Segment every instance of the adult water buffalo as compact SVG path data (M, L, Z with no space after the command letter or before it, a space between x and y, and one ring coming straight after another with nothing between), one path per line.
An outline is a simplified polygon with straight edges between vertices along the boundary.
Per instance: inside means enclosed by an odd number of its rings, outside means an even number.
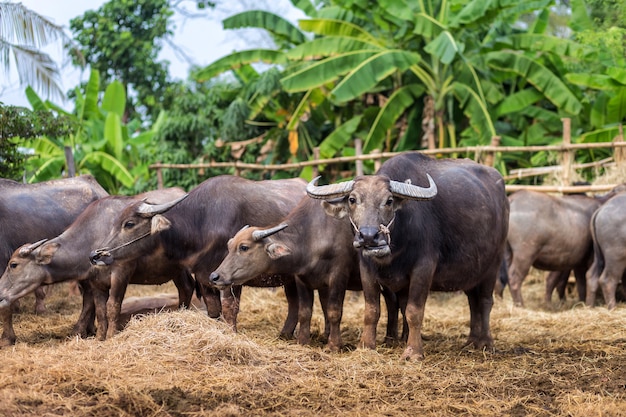
M531 267L552 271L549 277L545 298L549 303L553 287L567 279L570 271L574 271L580 301L585 300L585 273L593 260L592 241L589 225L592 215L601 205L615 194L615 190L600 197L591 197L581 194L556 196L534 191L522 190L509 195L510 207L509 227L506 256L508 265L509 286L512 298L516 305L523 306L521 286Z
M626 288L626 250L626 193L620 193L605 203L593 214L590 225L593 242L594 258L593 262L586 274L587 286L586 303L589 307L594 307L598 283L601 287L608 310L616 307L616 289L621 279L624 288Z
M324 210L318 201L306 198L279 224L270 228L246 227L238 232L228 243L228 254L217 269L210 275L211 283L220 288L226 288L232 285L241 285L259 275L295 275L299 299L299 322L298 343L307 345L310 341L310 326L314 297L314 290L318 290L326 324L325 331L328 341L327 348L331 351L338 351L342 346L340 327L346 290L361 290L358 254L351 244L353 237L351 226L345 222L326 215ZM387 342L397 341L398 323L398 310L394 297L386 297L390 322L387 327Z
M264 226L275 224L290 212L305 195L306 182L299 179L254 181L234 176L224 175L208 179L190 191L188 197L176 205L152 205L138 202L130 205L114 220L114 226L103 243L103 248L93 251L91 261L100 264L111 264L118 261L134 259L162 248L162 255L188 269L200 283L210 283L209 276L219 265L227 253L227 241L245 224ZM281 333L282 337L292 337L297 321L297 289L293 277L271 276L261 276L247 284L255 286L284 286L289 305L288 317ZM226 322L236 330L236 317L238 310L241 287L237 286L230 291L222 291L222 307L208 303L207 308L210 316L215 317L222 313ZM215 288L205 288L209 291Z
M121 328L119 319L121 306L128 284L140 284L157 285L173 280L179 292L179 306L189 306L196 283L187 271L156 252L128 262L120 262L111 268L101 268L91 265L89 258L91 249L99 244L105 232L108 233L113 226L115 215L132 202L149 201L155 203L163 203L187 196L179 187L170 189L153 191L131 197L123 196L112 196L104 197L90 204L62 234L50 240L24 245L14 252L0 280L0 307L11 303L43 285L62 282L72 279L88 282L93 292L98 323L96 337L101 340L114 335ZM86 323L82 323L77 326L82 329L86 327Z
M463 290L468 298L471 316L468 343L480 348L494 346L489 326L489 319L493 301L493 290L502 261L507 232L509 207L505 192L503 179L497 171L468 160L434 159L419 153L409 153L391 158L382 165L376 175L361 176L347 182L317 187L314 179L307 187L308 196L324 200L327 213L351 223L355 229L354 246L360 248L361 272L366 306L361 344L368 348L375 348L376 326L380 313L378 283L401 295L409 331L407 344L402 359L423 359L423 345L421 333L425 304L430 290L443 291Z
M12 254L17 248L26 243L56 236L72 223L76 218L91 202L108 195L91 175L84 175L78 177L54 180L32 184L24 184L6 179L0 179L0 267L4 268ZM0 318L3 322L3 331L0 341L0 346L15 344L15 335L12 323L12 312L10 306L0 309ZM84 294L84 308L81 316L85 321L93 312L93 301L89 297L90 291ZM37 290L39 300L43 300L43 290Z

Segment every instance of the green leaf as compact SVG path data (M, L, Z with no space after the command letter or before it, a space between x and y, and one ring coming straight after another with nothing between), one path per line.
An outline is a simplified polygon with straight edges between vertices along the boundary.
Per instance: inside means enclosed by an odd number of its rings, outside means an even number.
M618 90L617 92L608 102L606 113L607 115L606 123L618 123L622 121L626 115L626 87Z
M452 34L448 31L442 31L436 38L427 44L424 48L425 51L439 59L443 64L448 65L452 62L457 54L461 54L464 48L463 44L457 43Z
M610 67L606 69L606 74L621 84L626 86L626 69L618 67Z
M450 23L450 27L459 27L464 25L468 25L474 22L479 19L483 18L492 5L492 2L487 0L471 0L466 4L456 16L452 19Z
M592 126L596 128L602 128L606 123L607 107L609 99L610 98L606 92L601 92L603 93L598 94L592 106L591 111L590 118Z
M595 26L587 11L587 6L583 0L570 0L571 10L571 17L569 21L570 22L569 26L576 32L581 32L587 30L594 30Z
M521 111L527 107L534 104L543 98L543 94L533 88L528 88L508 96L501 102L496 110L497 115L501 116Z
M193 78L199 82L203 82L227 71L241 67L243 65L259 62L281 65L288 63L283 52L267 49L256 49L237 52L226 56L193 73Z
M388 130L392 128L396 122L415 102L416 98L423 94L424 88L420 85L414 84L410 84L396 90L389 98L379 112L370 129L363 146L363 152L367 154L374 149L381 149Z
M115 80L107 86L102 102L102 109L108 112L112 112L117 114L120 118L123 117L126 103L126 96L123 84L117 80Z
M417 13L415 20L415 26L414 33L423 37L428 40L433 38L439 35L442 31L446 29L445 25L436 20L435 18L424 13Z
M48 158L36 171L33 175L29 178L28 183L32 183L50 180L51 179L55 179L59 177L59 172L61 172L65 166L65 158L64 154L54 157Z
M366 59L346 75L336 87L331 92L331 96L336 102L341 103L351 100L372 89L383 79L396 72L401 72L416 64L421 60L419 54L398 50L387 50L379 53Z
M522 77L532 84L535 88L543 93L548 100L566 112L574 115L579 113L582 109L581 103L563 82L553 73L548 69L536 61L524 55L512 52L500 51L487 54L487 59L490 66L502 71L508 72L512 72Z
M334 57L330 57L294 72L280 80L286 92L291 92L304 91L321 86L327 83L335 80L340 76L347 73L357 65L378 52L379 51L358 51L354 52L350 52Z
M381 46L353 38L333 36L325 36L313 40L293 48L286 53L288 59L297 61L315 59L321 57L336 56L348 52L355 52L361 50L382 50Z
M100 113L98 106L98 95L100 83L100 79L99 72L93 68L90 73L90 76L85 88L85 95L84 106L78 114L80 120L86 120L98 117Z
M80 168L86 167L92 163L107 172L118 181L122 183L126 187L132 187L135 179L119 160L104 152L100 152L96 151L85 155L81 162Z
M352 118L338 127L320 143L319 147L320 149L320 158L332 158L351 140L362 118L360 115Z
M107 142L112 150L113 156L118 159L122 158L122 154L124 146L121 122L120 116L114 112L109 112L106 117L105 124L104 136Z
M304 12L306 16L313 17L317 16L317 10L310 0L291 0L291 3L297 8Z
M296 45L303 43L306 39L303 33L289 21L275 14L266 11L256 10L251 10L240 13L223 20L223 25L224 29L250 28L251 27L264 29L279 37L285 39L289 42Z
M358 40L380 46L383 46L379 38L375 37L363 28L353 23L334 19L310 19L306 20L302 20L298 23L302 29L306 31L325 36L333 36L354 38Z
M565 79L570 82L570 83L588 88L600 90L613 90L622 86L611 77L603 74L581 73L570 73L565 75Z
M539 51L552 53L562 57L580 57L595 52L587 46L574 41L557 37L540 34L524 33L522 34L517 34L504 37L498 38L497 42L503 44L512 49L528 51Z
M47 107L42 99L38 95L35 91L31 86L26 86L25 93L27 98L34 111L46 111Z

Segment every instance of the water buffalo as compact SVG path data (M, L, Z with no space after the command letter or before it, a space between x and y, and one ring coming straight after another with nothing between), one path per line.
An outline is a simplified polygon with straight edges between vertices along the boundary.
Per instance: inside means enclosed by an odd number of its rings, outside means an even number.
M72 223L88 204L108 194L91 175L83 175L78 177L54 180L32 184L24 184L6 179L0 179L0 267L5 268L12 254L17 248L26 243L56 236ZM0 341L0 346L15 344L15 335L12 323L12 314L11 307L0 308L0 318L3 322L3 331ZM88 319L93 313L93 302L90 298L90 293L87 289L84 295L84 306L81 316L81 323L87 323ZM38 288L36 292L39 300L43 300L43 290ZM77 329L77 331L88 331L85 329Z
M402 358L408 360L423 358L423 344L421 334L425 306L429 290L450 291L463 290L468 298L470 309L470 331L467 343L480 348L494 346L489 325L494 286L502 262L508 226L509 206L502 177L497 171L468 160L434 159L419 153L406 153L387 160L375 175L360 176L351 181L317 187L315 179L306 187L309 197L325 200L326 212L352 224L355 230L354 246L360 248L361 274L366 305L361 346L374 349L376 344L376 326L380 315L379 284L400 295L409 329L407 345Z
M593 214L590 224L593 243L594 257L593 263L586 273L587 292L586 297L586 305L594 307L598 283L601 287L608 310L616 307L616 289L621 279L624 288L626 288L626 274L624 274L626 266L626 193L620 193L605 203Z
M173 207L147 204L138 202L130 205L114 220L114 226L103 243L103 247L93 251L91 261L100 264L111 264L115 261L134 259L162 248L162 255L188 269L200 283L210 283L209 276L219 265L227 253L227 241L245 224L264 226L274 224L288 214L305 195L306 182L299 179L254 181L234 176L224 175L208 179L190 191L188 197ZM255 286L284 286L289 305L288 317L281 333L282 337L292 337L297 321L297 291L294 277L270 276L261 276L247 284ZM235 331L241 286L236 286L230 291L221 291L222 306L207 302L207 309L210 316L215 317L222 313L225 321L231 325ZM216 290L208 287L204 291Z
M238 232L228 243L228 254L221 264L209 277L213 285L221 288L243 284L259 275L295 275L299 299L299 321L298 344L308 344L310 340L310 326L314 297L314 290L318 290L326 324L325 330L328 341L327 348L331 351L339 351L342 345L340 327L346 290L361 290L358 254L351 244L353 233L349 224L326 215L324 209L318 201L306 198L279 224L270 228L246 227ZM390 321L387 327L387 342L394 342L397 338L397 320L398 316L395 298L390 299L386 297Z
M100 243L104 232L108 232L113 226L112 221L117 213L133 201L150 201L154 203L163 203L187 196L182 189L173 188L164 190L153 191L131 197L123 196L108 196L92 202L63 233L53 239L24 245L14 252L0 280L0 306L8 304L24 296L42 285L57 283L75 279L88 283L93 292L98 323L97 338L102 340L115 334L120 328L119 316L124 295L128 284L161 284L173 280L179 292L179 306L189 306L195 287L193 279L186 270L156 253L127 262L120 262L111 268L102 268L91 265L89 255L92 248Z
M599 197L591 197L581 194L556 196L534 191L522 190L509 195L510 207L509 228L506 255L508 266L509 286L512 298L516 305L523 306L521 287L522 283L532 266L538 269L551 271L548 280L545 299L549 303L553 288L566 282L570 271L574 271L580 301L585 300L585 274L592 261L593 251L589 223L592 215L601 205L615 194L615 190Z

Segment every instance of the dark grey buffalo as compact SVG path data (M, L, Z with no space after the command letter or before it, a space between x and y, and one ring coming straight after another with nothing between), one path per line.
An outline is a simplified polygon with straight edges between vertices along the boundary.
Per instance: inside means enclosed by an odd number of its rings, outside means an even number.
M89 287L93 292L98 323L97 334L98 339L102 340L115 334L121 327L119 318L122 303L128 284L142 284L157 285L173 280L179 292L179 306L189 306L195 287L193 278L187 271L156 252L129 262L120 262L111 268L102 268L91 265L89 258L90 250L99 244L104 233L110 232L115 215L132 202L144 202L163 203L187 196L182 189L174 188L154 191L131 197L123 196L107 196L91 203L63 233L52 239L24 245L14 252L0 280L0 305L7 305L43 285L52 284L74 279L89 283ZM76 327L83 329L87 328L87 323L81 323Z
M307 345L310 341L310 326L314 297L314 290L318 290L321 305L324 311L328 341L327 348L331 351L338 351L342 345L340 327L346 290L361 290L358 253L352 246L353 233L349 224L326 215L324 210L318 201L306 198L302 200L298 206L279 224L268 228L248 227L240 230L228 243L228 254L221 264L210 276L211 283L221 288L243 284L259 275L295 275L299 299L299 322L298 343ZM387 337L389 343L397 340L397 307L387 298L390 322L387 327Z
M510 207L509 227L506 256L508 265L508 277L511 295L515 304L519 306L524 305L521 290L522 283L532 266L538 269L552 271L548 279L545 299L549 303L553 286L563 285L569 276L570 271L574 271L580 301L585 300L585 274L592 261L593 253L589 222L594 212L615 194L615 190L601 197L591 197L580 194L556 196L529 190L522 190L509 195ZM559 288L559 293L565 289Z
M608 310L616 307L616 290L621 280L626 289L626 277L624 273L626 269L626 193L620 193L601 206L593 215L590 225L593 242L594 258L593 262L586 274L587 286L586 303L589 307L594 307L598 285L600 285Z
M489 320L493 299L493 289L502 262L507 233L509 208L502 177L497 171L468 160L434 159L419 153L407 153L390 159L383 164L376 175L361 176L347 182L317 187L314 179L306 189L311 198L325 199L327 212L353 225L355 232L353 246L360 248L361 274L366 305L361 343L366 348L376 348L376 326L380 315L379 284L400 295L409 330L407 345L402 359L423 359L423 345L421 334L425 306L429 290L450 291L463 290L468 298L471 316L468 343L480 348L493 346Z
M210 282L209 276L219 265L227 253L227 241L245 224L264 226L275 224L288 214L305 195L306 182L300 179L253 181L234 176L224 175L208 179L189 192L188 197L176 205L152 205L138 202L130 205L117 216L101 247L94 251L91 257L92 262L103 265L132 259L159 251L161 255L189 270L201 284ZM247 284L253 286L284 286L289 304L288 316L281 333L282 337L292 337L297 321L297 292L293 276L261 276ZM235 331L241 285L229 291L222 291L222 306L208 299L207 308L210 316L217 317L221 313ZM212 288L205 288L205 292L216 291Z
M4 268L14 251L23 244L57 236L76 219L76 218L91 202L108 195L92 176L84 175L78 177L54 180L32 184L24 184L6 179L0 179L0 268ZM3 332L0 341L0 347L15 343L15 335L12 324L12 312L10 307L0 308L0 318L3 322ZM88 311L88 307L94 307L88 292L84 301L85 307L83 314L90 315L94 310ZM38 289L38 298L43 299L43 291Z

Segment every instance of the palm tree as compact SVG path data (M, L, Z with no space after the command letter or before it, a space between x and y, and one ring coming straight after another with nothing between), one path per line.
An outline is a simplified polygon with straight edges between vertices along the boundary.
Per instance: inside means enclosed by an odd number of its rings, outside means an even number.
M13 64L16 67L20 85L31 85L35 90L48 97L65 97L61 89L59 68L54 60L48 54L41 52L43 48L55 42L62 42L64 52L70 54L72 41L61 26L57 25L19 3L5 2L0 2L0 63L4 68L4 73L8 74Z

